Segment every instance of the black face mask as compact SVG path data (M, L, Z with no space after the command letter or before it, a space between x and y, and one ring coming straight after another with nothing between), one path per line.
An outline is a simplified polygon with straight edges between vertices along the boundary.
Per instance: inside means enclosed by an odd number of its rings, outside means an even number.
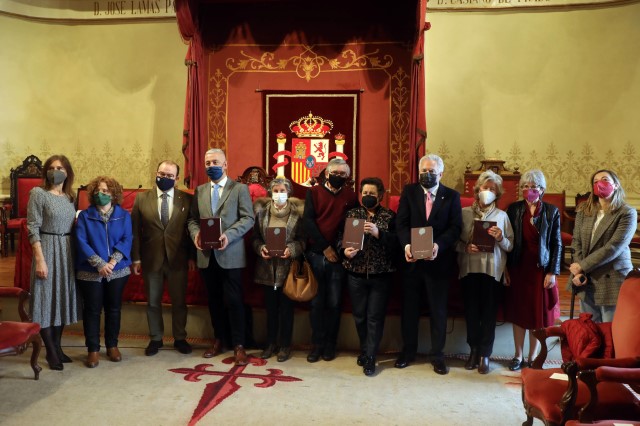
M331 186L336 189L341 189L342 187L345 183L347 179L346 177L345 177L329 174L329 179L328 179Z
M435 173L431 173L425 172L427 173L421 173L419 176L419 184L427 189L430 189L437 185L438 181L437 180L437 176Z
M362 196L362 204L365 208L369 209L373 209L378 203L378 199L376 196L370 195L366 195Z

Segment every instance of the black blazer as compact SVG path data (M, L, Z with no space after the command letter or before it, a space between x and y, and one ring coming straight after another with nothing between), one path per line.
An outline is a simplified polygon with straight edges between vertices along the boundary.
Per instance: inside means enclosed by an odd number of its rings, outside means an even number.
M454 247L460 236L462 226L460 194L454 190L447 187L440 183L433 204L431 213L428 222L426 218L425 195L421 184L406 184L401 195L396 220L396 226L398 238L403 252L405 246L411 242L411 228L429 226L433 228L434 243L439 247L438 255L434 261L417 261L426 263L428 269L436 273L449 274L448 269L454 259ZM409 267L416 264L412 262Z

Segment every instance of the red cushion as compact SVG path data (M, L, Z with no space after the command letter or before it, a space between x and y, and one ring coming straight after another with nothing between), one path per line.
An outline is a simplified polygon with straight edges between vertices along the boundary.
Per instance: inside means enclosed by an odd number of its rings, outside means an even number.
M562 415L558 404L567 388L568 382L564 380L551 379L550 376L554 373L564 374L560 368L542 370L526 368L522 370L523 392L523 401L537 408L547 420L560 424ZM595 418L623 418L635 419L640 418L640 403L631 392L622 384L609 382L602 382L597 385L598 395L598 405L595 411ZM576 400L575 409L568 418L576 418L578 410L588 403L590 394L588 389L582 381L578 380L578 394Z
M248 187L252 201L253 203L257 198L266 197L268 193L266 188L259 184L253 183L248 185Z
M468 207L472 205L475 199L472 197L461 197L460 199L462 208Z
M389 203L388 208L396 213L398 209L400 196L396 195L393 195L389 197Z
M25 323L19 322L7 321L5 322L0 322L0 349L6 349L20 345L26 342L30 336L37 334L40 330L40 325L37 323Z
M26 222L26 218L18 218L16 219L11 219L7 220L7 229L18 230L20 230L23 222Z
M561 232L561 240L564 247L568 247L571 246L573 238L572 234L565 232Z
M42 182L42 178L17 178L17 189L16 193L17 201L17 217L21 218L26 217L27 213L27 208L29 197L29 193L34 187L39 186Z
M602 336L603 343L602 348L602 358L606 359L615 358L615 353L612 334L612 325L611 321L606 323L598 323L596 324L598 327Z
M14 287L0 287L0 297L18 297L24 291L22 288Z
M635 276L626 279L623 283L618 297L618 301L612 324L612 336L615 348L616 358L624 358L640 356L640 334L637 330L640 319L640 308L640 277Z
M573 360L577 358L587 358L598 355L602 345L603 339L597 326L591 319L592 315L588 313L581 313L579 318L565 321L560 325L566 336L561 345L561 350L563 361L565 362Z

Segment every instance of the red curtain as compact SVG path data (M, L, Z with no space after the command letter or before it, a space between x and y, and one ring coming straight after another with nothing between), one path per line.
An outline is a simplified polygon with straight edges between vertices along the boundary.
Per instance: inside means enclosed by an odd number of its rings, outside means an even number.
M424 153L424 142L426 138L425 99L424 56L424 32L430 28L430 24L425 21L427 0L419 0L417 5L416 18L416 32L414 43L413 56L411 74L411 98L409 132L409 173L411 182L417 182L417 172L418 162L420 158Z
M194 188L199 184L206 181L205 171L203 164L203 157L208 147L206 131L206 116L205 103L206 93L201 93L202 90L206 90L206 71L204 61L205 57L198 17L198 0L176 0L175 6L179 30L183 39L190 44L185 60L185 64L188 68L182 152L185 158L183 174L185 184L190 188Z

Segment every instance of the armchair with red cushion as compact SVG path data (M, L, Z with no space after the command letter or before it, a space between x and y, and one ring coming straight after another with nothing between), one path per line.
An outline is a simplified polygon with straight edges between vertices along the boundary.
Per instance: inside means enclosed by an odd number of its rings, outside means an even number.
M590 392L588 386L577 377L588 376L585 370L593 370L602 367L612 367L626 369L640 369L640 333L636 332L640 320L640 272L634 271L628 275L621 288L614 317L612 323L596 324L590 323L590 318L584 315L577 319L565 321L562 325L536 330L535 334L542 344L542 350L533 364L533 368L522 370L522 397L527 417L523 425L531 425L534 417L541 419L547 425L564 425L568 420L575 419L585 421L589 415L589 420L617 418L631 420L640 419L640 404L632 392L621 383L613 381L602 381L597 386L598 403L596 409L585 413L584 408L590 405ZM564 363L560 369L541 369L547 355L546 338L556 336L562 340L562 349Z
M30 362L35 375L35 380L39 380L39 373L41 369L37 362L42 345L39 333L41 326L37 323L32 323L30 318L25 308L25 303L30 299L30 294L25 290L14 287L0 287L0 297L18 297L19 301L18 310L21 322L11 321L0 321L0 357L11 355L21 355L30 345L34 346Z
M14 237L20 230L22 222L26 220L29 195L31 189L41 184L43 173L42 169L43 165L40 159L33 155L29 155L20 165L10 170L10 203L4 206L5 211L3 215L2 234L2 256L8 256L8 246L10 241L12 249L15 249Z

